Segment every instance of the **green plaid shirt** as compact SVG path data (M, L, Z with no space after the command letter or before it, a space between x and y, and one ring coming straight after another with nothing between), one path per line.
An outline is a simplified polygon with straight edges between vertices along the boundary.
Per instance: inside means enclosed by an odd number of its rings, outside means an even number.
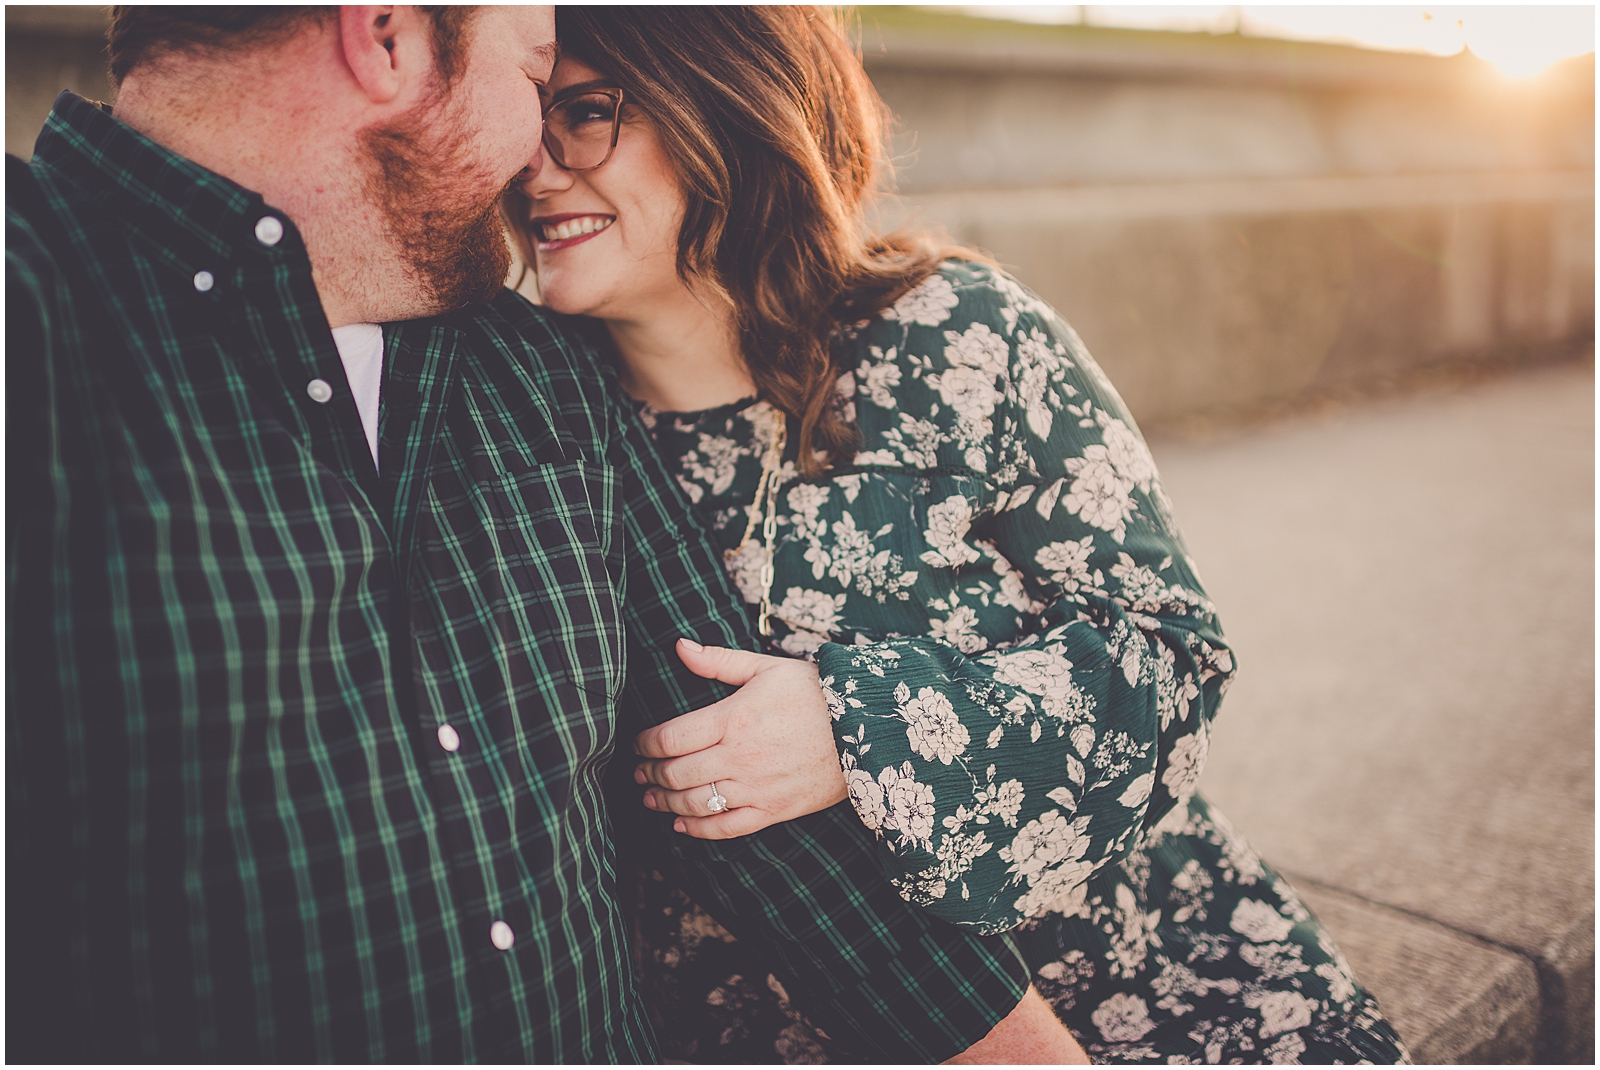
M608 788L610 758L639 728L713 701L727 690L686 673L671 652L676 636L755 646L713 552L639 425L575 329L507 292L486 308L387 328L378 467L374 468L298 232L260 198L142 138L92 104L63 93L28 165L8 159L8 1059L15 1060L650 1061L657 1051L630 967L624 844L669 871L731 930L762 948L798 1003L843 1044L872 1060L939 1060L969 1045L1016 1004L1027 972L1008 943L971 937L906 907L877 869L869 836L846 806L730 843L691 841L639 806L636 788Z

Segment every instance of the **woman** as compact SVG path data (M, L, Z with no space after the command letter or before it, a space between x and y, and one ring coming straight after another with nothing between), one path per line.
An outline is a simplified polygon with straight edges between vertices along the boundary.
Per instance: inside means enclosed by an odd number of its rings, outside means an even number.
M557 10L563 58L546 93L546 160L507 204L549 306L591 317L668 461L724 546L729 569L775 650L818 662L850 803L878 837L883 865L904 898L954 924L1011 936L1036 971L1035 983L1095 1059L1130 1062L1403 1061L1403 1049L1324 932L1287 886L1193 790L1233 660L1174 525L1151 458L1124 407L1074 334L1049 307L983 259L908 235L865 237L861 213L881 169L881 104L830 14L803 8L563 8ZM843 1057L789 1006L781 985L693 904L657 879L646 880L640 916L645 975L668 1052L695 1061L813 1061ZM660 763L646 763L647 805L685 815L681 827L700 835L758 803L736 781L672 791Z

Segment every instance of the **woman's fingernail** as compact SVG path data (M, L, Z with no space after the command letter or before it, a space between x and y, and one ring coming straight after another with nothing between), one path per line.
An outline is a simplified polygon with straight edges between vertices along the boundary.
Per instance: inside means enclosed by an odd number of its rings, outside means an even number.
M683 637L678 641L692 651L699 652L704 649L702 645L687 637Z
M645 807L653 810L657 809L656 801L654 795L648 792L643 798L643 802Z
M674 830L677 832L682 833L686 832L686 823L681 819L679 819L674 822Z
M633 777L636 783L642 785L647 783L647 777L642 767L636 767Z

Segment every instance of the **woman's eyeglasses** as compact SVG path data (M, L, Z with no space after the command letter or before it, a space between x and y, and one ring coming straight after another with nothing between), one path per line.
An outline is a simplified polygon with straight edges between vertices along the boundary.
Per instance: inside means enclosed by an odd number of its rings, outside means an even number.
M577 88L557 95L543 110L543 144L552 157L563 169L573 172L591 171L606 163L614 151L619 137L623 90L616 88Z

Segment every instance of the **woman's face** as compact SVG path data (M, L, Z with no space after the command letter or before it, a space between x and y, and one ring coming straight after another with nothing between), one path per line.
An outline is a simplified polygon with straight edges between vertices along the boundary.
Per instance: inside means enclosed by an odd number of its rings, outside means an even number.
M575 173L563 169L545 148L540 168L519 185L530 201L531 231L541 294L545 304L558 312L584 314L610 320L634 320L662 301L676 302L688 294L676 271L677 239L686 204L672 165L660 144L653 124L634 106L625 104L617 144L610 158L597 170ZM560 60L543 95L544 101L574 86L611 86L601 73L573 59Z

